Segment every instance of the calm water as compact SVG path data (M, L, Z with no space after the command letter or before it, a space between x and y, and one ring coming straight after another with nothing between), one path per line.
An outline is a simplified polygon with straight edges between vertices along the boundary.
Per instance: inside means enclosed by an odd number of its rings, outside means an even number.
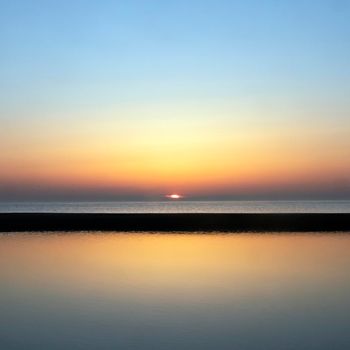
M342 350L350 348L350 273L350 234L225 234L130 234L126 233L56 234L0 234L0 350L60 349L109 350L195 350L199 349L242 350L305 350Z
M339 213L350 213L350 201L209 201L205 202L201 201L162 201L160 202L80 202L66 203L68 202L54 203L0 203L0 212L53 212L100 213L187 213L196 212L219 213L302 213L310 212L321 213L330 213L334 212Z

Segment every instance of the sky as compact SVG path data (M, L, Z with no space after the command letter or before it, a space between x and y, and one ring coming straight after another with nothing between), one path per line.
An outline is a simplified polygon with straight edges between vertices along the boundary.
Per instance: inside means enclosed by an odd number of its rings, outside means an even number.
M119 1L113 0L0 0L0 201L19 200L118 200L161 199L167 194L178 193L189 199L350 199L350 1L346 0L236 0Z

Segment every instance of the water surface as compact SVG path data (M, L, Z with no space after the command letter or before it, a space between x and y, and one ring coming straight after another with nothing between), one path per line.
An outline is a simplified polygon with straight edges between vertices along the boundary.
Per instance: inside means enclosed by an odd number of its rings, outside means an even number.
M198 201L176 200L174 201L158 201L128 202L117 201L115 202L24 202L18 203L12 202L0 203L0 212L47 212L70 213L350 213L350 201L346 200L338 201Z
M285 349L306 350L350 349L350 336L348 329L350 322L350 234L344 234L163 234L151 233L147 234L127 233L25 234L0 234L0 348L4 350L62 349L184 350L208 349L237 350Z

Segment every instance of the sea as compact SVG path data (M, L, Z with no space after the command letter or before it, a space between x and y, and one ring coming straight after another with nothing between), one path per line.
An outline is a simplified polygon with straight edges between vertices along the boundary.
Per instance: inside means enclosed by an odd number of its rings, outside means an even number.
M77 213L350 213L350 200L334 201L198 201L171 200L167 201L161 201L125 202L121 201L107 202L22 202L18 203L14 202L0 202L0 212L22 212Z
M35 350L39 349L60 350L238 350L339 350L350 349L350 253L350 232L277 233L183 232L179 233L143 232L32 232L10 233L2 232L0 236L0 350ZM173 202L23 203L0 204L0 212L103 212L107 213L134 212L263 212L350 212L350 203L346 201L332 202L306 201L300 202L199 202L177 201Z

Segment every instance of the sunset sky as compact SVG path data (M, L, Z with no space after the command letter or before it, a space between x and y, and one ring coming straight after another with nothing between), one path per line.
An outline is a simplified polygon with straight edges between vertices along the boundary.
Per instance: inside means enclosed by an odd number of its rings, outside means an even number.
M0 0L0 200L113 199L158 199L172 193L178 193L190 199L277 199L304 198L345 199L350 197L350 2L345 0L310 1L300 0L185 0L170 1L54 0Z

